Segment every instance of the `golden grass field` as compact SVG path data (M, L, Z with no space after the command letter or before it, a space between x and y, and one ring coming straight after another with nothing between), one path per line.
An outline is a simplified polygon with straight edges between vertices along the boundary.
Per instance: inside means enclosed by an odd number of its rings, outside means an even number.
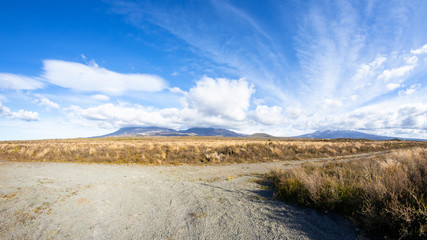
M299 205L311 207L325 211L334 211L350 218L366 234L374 239L427 239L427 147L414 147L413 148L394 150L388 154L375 156L375 158L331 163L321 165L305 164L303 166L285 171L274 171L265 177L274 184L276 198Z
M395 149L426 145L422 142L404 141L337 140L304 140L281 138L268 139L264 138L256 139L238 138L202 137L141 137L137 138L105 138L50 140L18 141L0 141L0 159L10 161L32 161L65 162L106 163L131 163L160 165L175 164L233 163L252 162L264 162L280 160L297 160L315 158L343 156L362 153L384 151Z

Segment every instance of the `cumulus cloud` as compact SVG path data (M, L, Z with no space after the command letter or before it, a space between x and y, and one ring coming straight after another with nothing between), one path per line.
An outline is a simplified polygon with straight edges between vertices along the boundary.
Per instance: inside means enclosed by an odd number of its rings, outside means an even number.
M120 127L134 125L140 125L147 126L152 125L178 128L182 128L195 126L210 127L223 127L227 128L240 126L248 123L249 119L247 116L250 103L250 97L254 91L253 86L243 79L235 80L231 80L222 78L218 79L203 77L188 92L177 88L170 88L170 92L182 94L182 108L169 108L159 109L150 107L146 107L136 104L121 103L117 105L109 103L84 109L77 106L67 109L74 117L80 117L84 119L97 122L104 127ZM277 124L282 117L280 116L282 109L279 107L273 107L261 106L251 114L252 118L259 123L262 121L266 124Z
M254 90L253 85L249 84L245 79L233 80L222 78L215 79L204 76L201 80L196 83L196 86L190 89L186 97L187 102L190 108L193 108L207 115L221 116L235 120L243 120L246 116L246 112L250 105L250 98Z
M0 116L8 117L12 119L15 119L27 121L36 121L40 120L39 115L37 112L27 111L22 110L22 109L17 112L13 112L7 107L2 105L1 101L0 103Z
M74 106L69 109L72 114L85 119L99 122L103 127L112 128L116 128L126 126L151 126L151 125L167 127L175 126L171 117L180 115L178 109L154 109L148 108L138 105L116 105L109 103L89 108L83 109L77 106Z
M362 129L375 131L379 129L404 129L408 128L419 129L427 129L427 104L420 103L404 104L395 104L391 103L387 104L382 103L380 104L372 105L358 109L339 117L333 116L329 116L321 118L312 118L312 125L322 128Z
M17 119L27 121L36 121L40 120L39 115L37 112L27 111L22 110L22 109L17 112L12 112L10 115L11 118L13 119Z
M203 113L198 112L197 110L185 107L180 109L176 108L169 108L159 109L147 107L135 104L121 104L117 105L109 103L88 108L82 108L77 106L73 106L67 109L69 118L80 123L80 125L90 122L96 122L100 128L119 128L127 126L155 126L166 127L176 129L182 129L192 127L215 127L231 129L240 129L243 127L256 127L262 125L258 122L252 122L250 125L248 119L239 121L217 116L207 116Z
M30 77L9 73L0 73L0 89L24 90L33 90L41 88L45 85L40 81Z
M169 90L171 93L184 94L185 94L185 92L179 88L177 87L171 87L173 88L169 88Z
M282 123L283 123L284 119L282 113L282 108L278 106L269 107L264 105L259 105L255 110L253 114L255 119L259 122L263 124L270 125L276 125Z
M418 49L412 50L411 51L412 54L418 55L422 54L427 53L427 44L425 44L425 45Z
M60 106L56 103L52 101L45 97L41 97L40 100L39 106L40 104L40 106L44 106L56 109L60 108L58 107Z
M98 66L97 64L93 62L89 65L85 65L80 63L55 60L44 60L44 72L42 76L47 81L51 83L62 87L85 92L99 92L111 95L121 95L129 91L139 91L154 92L163 90L168 84L159 76L147 74L126 74L114 72Z

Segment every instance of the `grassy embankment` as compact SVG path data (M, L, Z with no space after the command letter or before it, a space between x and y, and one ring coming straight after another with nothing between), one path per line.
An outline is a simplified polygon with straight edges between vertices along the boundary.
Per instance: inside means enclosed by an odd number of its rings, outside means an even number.
M325 165L305 164L299 168L283 171L273 172L266 177L273 183L275 190L275 197L284 201L315 208L323 211L327 210L340 213L348 217L358 226L362 229L363 233L378 239L427 239L427 148L416 147L411 149L397 150L385 156L379 156L375 159L323 164Z
M63 162L132 163L161 165L168 164L232 163L251 162L264 162L278 160L293 160L328 157L332 157L402 148L421 144L416 142L396 141L336 140L311 140L267 139L228 138L208 137L146 137L142 138L109 138L87 139L48 140L26 141L6 141L0 142L0 159L10 161L36 161Z

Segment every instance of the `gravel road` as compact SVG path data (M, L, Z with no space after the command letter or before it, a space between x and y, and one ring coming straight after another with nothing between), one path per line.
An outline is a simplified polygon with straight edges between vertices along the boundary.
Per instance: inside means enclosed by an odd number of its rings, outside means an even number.
M154 166L64 163L21 163L0 161L0 239L236 239L356 239L356 233L353 227L341 217L335 215L320 213L314 210L292 206L279 201L271 200L272 191L255 182L256 178L253 174L264 173L272 169L293 167L303 161L242 164L195 166Z

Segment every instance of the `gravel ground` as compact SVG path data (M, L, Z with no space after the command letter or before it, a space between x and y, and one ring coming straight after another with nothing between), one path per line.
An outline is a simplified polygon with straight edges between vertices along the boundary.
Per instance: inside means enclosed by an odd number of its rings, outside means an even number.
M64 163L30 163L0 162L0 239L7 239L241 239L357 239L354 227L341 217L336 215L320 213L314 210L292 206L279 201L271 200L272 191L254 181L257 173L263 173L276 168L289 168L301 162L282 162L205 166L154 166Z

